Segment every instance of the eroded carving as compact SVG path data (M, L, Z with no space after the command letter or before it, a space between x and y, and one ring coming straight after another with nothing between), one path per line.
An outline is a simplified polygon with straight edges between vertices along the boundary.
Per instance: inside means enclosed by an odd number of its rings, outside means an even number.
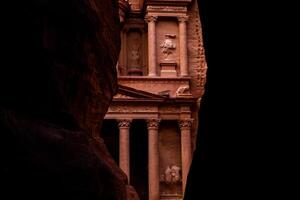
M159 181L164 182L168 184L173 184L180 183L181 181L181 168L175 165L170 165L165 169L164 174L161 175L161 180Z
M192 125L193 119L181 119L183 120L178 120L180 129L182 129L186 128L190 129Z
M148 23L151 22L156 22L158 17L158 16L149 15L145 17L145 19Z
M177 89L176 94L176 96L186 95L190 95L190 89L188 85L184 86L181 86Z
M127 119L119 119L117 120L118 124L118 127L121 128L130 128L131 122L133 120Z
M179 22L187 22L188 20L188 16L178 16L177 18Z
M147 125L148 129L158 129L160 121L162 120L158 119L148 119L147 121Z
M127 47L128 55L128 74L131 75L142 75L142 71L141 46L141 34L139 31L133 30L135 31L130 31L128 34L128 49Z
M123 113L136 113L143 112L141 113L146 112L155 112L156 110L156 108L155 107L147 106L135 106L133 107L127 106L111 105L108 110L108 113L112 112Z
M164 55L164 59L167 60L169 59L169 55L173 53L173 52L176 48L176 44L172 40L176 38L176 35L174 34L165 34L165 39L161 45L160 46L161 50L162 48L162 52Z

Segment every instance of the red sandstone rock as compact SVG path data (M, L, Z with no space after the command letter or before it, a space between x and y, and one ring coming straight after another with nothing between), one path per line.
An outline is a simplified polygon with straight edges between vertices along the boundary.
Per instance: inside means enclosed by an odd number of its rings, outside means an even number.
M0 121L2 170L0 170L1 176L1 194L6 195L11 199L23 198L21 199L102 199L109 200L138 199L134 189L127 186L126 177L109 155L103 142L98 136L101 123L114 94L117 88L115 68L120 49L119 28L119 21L117 1L109 0L33 0L25 1L17 0L13 2L3 2L1 7L11 12L7 17L11 21L4 21L2 43L4 59L1 61L6 64L0 67Z

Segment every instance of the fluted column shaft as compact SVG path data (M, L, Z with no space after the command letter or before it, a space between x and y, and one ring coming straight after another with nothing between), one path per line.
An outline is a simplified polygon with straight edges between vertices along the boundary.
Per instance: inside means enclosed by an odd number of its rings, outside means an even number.
M159 148L158 133L158 129L160 120L156 119L150 119L152 120L147 120L148 130L148 178L149 184L148 182L149 192L149 200L159 200L160 198L159 183Z

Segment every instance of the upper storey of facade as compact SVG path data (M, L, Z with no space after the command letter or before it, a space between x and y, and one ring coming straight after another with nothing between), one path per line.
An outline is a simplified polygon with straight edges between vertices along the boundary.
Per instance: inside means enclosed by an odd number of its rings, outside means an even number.
M186 97L200 98L204 91L204 87L206 72L206 64L203 47L201 27L197 4L196 0L119 0L120 4L120 17L122 25L122 30L121 37L122 45L118 65L119 84L157 94L165 91L169 91L169 96L174 99L181 93Z

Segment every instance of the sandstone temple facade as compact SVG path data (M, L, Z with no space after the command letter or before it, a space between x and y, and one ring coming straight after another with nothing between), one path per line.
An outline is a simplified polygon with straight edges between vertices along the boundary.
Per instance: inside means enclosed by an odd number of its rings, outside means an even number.
M153 200L166 199L173 200L182 199L195 145L198 126L198 113L201 98L203 94L207 67L204 55L201 27L197 4L196 0L119 0L120 10L120 19L122 24L121 41L122 42L120 55L117 67L119 88L105 117L102 128L102 135L110 152L122 170L126 173L129 183L134 186L142 200Z

